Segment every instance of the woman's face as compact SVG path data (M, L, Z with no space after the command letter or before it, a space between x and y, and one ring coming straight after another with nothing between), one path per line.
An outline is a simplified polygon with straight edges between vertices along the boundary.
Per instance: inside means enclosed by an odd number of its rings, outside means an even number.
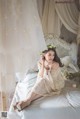
M49 51L45 54L45 59L49 62L53 61L55 56L55 52L51 50Z

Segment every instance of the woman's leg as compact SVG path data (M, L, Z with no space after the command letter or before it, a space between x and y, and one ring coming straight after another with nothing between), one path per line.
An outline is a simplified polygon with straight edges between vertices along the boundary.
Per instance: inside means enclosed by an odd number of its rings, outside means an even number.
M21 110L30 105L32 101L33 101L43 96L40 96L42 95L36 94L36 93L32 91L33 92L30 92L27 98L26 100L25 98L25 100L18 103L17 106L18 109Z
M30 92L27 98L28 99L31 101L36 100L38 98L42 97L42 95L37 94L33 91L31 92Z
M38 83L37 81L36 83L33 87L31 91L28 95L26 99L22 101L17 104L17 108L19 109L19 107L22 109L28 106L28 104L29 106L31 102L36 99L41 97L43 96L38 94L34 91L36 90L38 92L37 90L42 90L40 89L44 88L44 84L43 81L45 80L42 79L38 81L37 79Z

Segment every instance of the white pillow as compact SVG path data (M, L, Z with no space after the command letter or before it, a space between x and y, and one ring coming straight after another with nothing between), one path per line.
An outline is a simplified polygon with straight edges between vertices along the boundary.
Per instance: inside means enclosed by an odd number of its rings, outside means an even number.
M16 72L15 76L16 74L16 82L20 82L21 81L26 77L26 73L22 72Z
M27 89L29 89L30 90L34 85L37 79L37 72L33 73L31 73L27 74L24 80L23 79L21 83L25 83L27 87Z
M26 75L26 77L21 81L24 82L31 80L35 78L37 78L37 72L33 72L35 73L30 73Z

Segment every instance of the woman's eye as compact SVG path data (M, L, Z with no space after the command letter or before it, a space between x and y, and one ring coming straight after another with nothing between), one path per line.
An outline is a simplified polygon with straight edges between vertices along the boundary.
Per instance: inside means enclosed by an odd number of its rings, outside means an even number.
M49 54L49 56L53 56L55 55Z

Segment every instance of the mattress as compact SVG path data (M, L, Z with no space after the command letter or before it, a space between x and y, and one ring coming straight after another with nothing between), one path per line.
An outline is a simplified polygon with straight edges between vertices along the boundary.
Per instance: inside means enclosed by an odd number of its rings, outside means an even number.
M34 78L32 78L32 81L30 79L30 86L28 86L29 84L29 81L27 85L27 82L25 83L26 80L22 82L17 85L15 93L9 110L8 113L8 119L80 119L80 89L76 88L72 88L71 86L66 87L62 90L61 94L57 95L55 95L48 97L42 97L32 102L31 105L26 108L20 112L19 113L16 109L16 111L13 110L12 105L15 101L17 96L17 100L18 99L22 98L21 99L25 98L25 96L26 96L24 91L25 89L27 93L32 85L33 80ZM36 79L36 75L35 74L35 79ZM22 92L23 90L23 94ZM28 78L29 80L29 77Z

